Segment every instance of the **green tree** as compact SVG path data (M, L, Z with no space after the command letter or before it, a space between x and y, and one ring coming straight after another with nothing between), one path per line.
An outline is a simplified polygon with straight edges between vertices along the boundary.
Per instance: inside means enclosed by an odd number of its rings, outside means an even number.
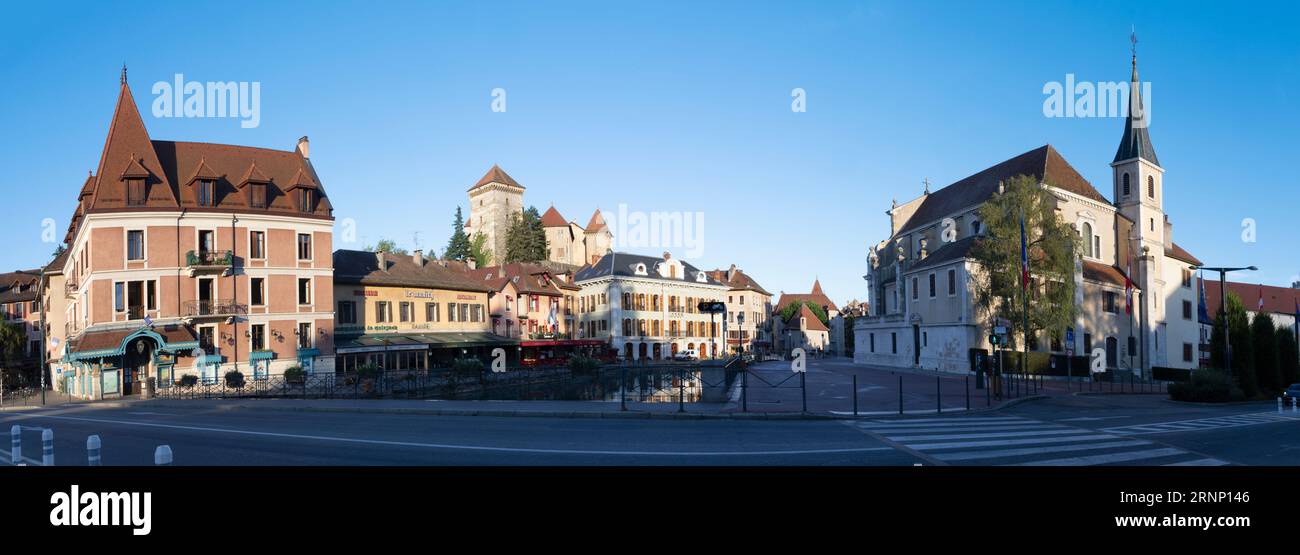
M471 256L471 245L470 240L464 230L464 221L461 208L458 206L456 210L453 225L453 232L444 253L444 259L462 261Z
M0 371L0 395L5 386L15 387L24 385L26 380L19 367L19 362L22 357L25 341L24 332L18 325L10 323L2 323L0 327L0 364L4 364Z
M1276 331L1278 348L1279 364L1283 387L1300 381L1300 348L1297 344L1293 329L1278 327Z
M1042 330L1058 333L1073 323L1079 310L1074 301L1075 283L1074 278L1081 241L1073 228L1056 215L1057 198L1033 177L1020 174L999 186L1002 190L978 208L979 218L987 234L972 245L971 256L978 264L978 270L972 273L977 308L987 316L999 316L1009 321L1012 344L1020 337L1032 337ZM1023 213L1028 249L1031 280L1028 290L1028 301L1022 289L1021 254L1021 217Z
M51 257L56 257L60 256L64 252L65 252L67 248L65 244L59 244L56 248Z
M1255 371L1254 351L1250 321L1249 317L1240 298L1229 291L1225 300L1229 342L1229 359L1231 372L1238 385L1247 398L1254 398L1258 393L1258 383Z
M485 267L490 265L492 260L492 251L487 245L487 238L482 232L475 232L471 241L469 257L475 260L476 267L480 268Z
M829 325L829 319L825 310L820 306L810 301L796 301L789 303L782 308L780 313L783 322L788 321L799 311L801 306L808 306L811 312L825 325Z
M1270 394L1280 391L1282 382L1276 332L1271 315L1266 312L1257 312L1252 321L1251 330L1254 366L1258 387L1261 392Z
M395 242L389 239L380 239L375 246L367 246L364 250L375 252L383 252L401 255L407 255L409 254L408 250L397 247Z
M504 263L523 262L537 262L546 260L548 245L541 219L536 207L529 207L528 209L513 215L507 232L506 249Z

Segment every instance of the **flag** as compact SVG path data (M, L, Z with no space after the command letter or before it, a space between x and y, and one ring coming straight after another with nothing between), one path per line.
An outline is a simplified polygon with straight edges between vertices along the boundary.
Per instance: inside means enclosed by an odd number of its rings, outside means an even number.
M548 316L548 324L554 328L557 324L557 312L558 302L551 302L550 310Z
M1262 284L1260 284L1259 289L1258 311L1262 312L1264 308L1264 293Z
M1203 274L1198 278L1199 284L1199 305L1198 320L1200 324L1212 325L1213 322L1208 313L1207 301L1204 284Z
M1027 291L1030 280L1029 264L1027 256L1027 242L1023 209L1020 215L1021 258L1022 284Z
M1131 278L1132 276L1132 255L1130 251L1127 263L1128 265L1125 280L1126 314L1132 314L1132 301L1133 283Z

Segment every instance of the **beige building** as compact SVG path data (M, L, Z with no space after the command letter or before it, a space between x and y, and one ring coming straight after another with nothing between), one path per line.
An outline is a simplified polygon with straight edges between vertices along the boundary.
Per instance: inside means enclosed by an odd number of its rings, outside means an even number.
M513 343L492 334L488 308L489 287L416 251L411 255L339 249L333 253L335 271L333 293L336 303L336 349L339 371L350 372L363 365L372 364L384 370L422 370L445 365L457 357L476 357L488 362L495 347L510 348Z
M811 303L824 311L828 320L823 326L827 328L827 339L822 350L834 356L844 356L844 320L839 311L838 305L825 294L820 283L816 278L809 293L787 293L782 291L778 301L772 307L772 336L776 342L775 352L783 356L789 356L791 350L800 345L791 345L785 339L790 336L786 333L788 322L781 317L782 311L791 303Z
M1077 321L1066 330L1049 330L1029 339L1030 351L1066 355L1086 355L1103 348L1106 368L1143 374L1154 367L1192 368L1198 363L1192 347L1198 343L1197 301L1190 269L1201 262L1173 242L1173 227L1163 210L1163 167L1159 165L1146 128L1130 116L1112 164L1112 200L1106 198L1049 145L1016 156L938 190L904 203L895 203L889 211L890 237L870 248L869 281L872 315L855 320L855 360L860 363L957 371L970 369L973 352L992 351L988 339L994 324L973 306L972 277L980 269L968 255L973 244L985 235L977 210L1009 179L1023 174L1032 177L1055 194L1058 217L1076 230L1084 247L1075 274L1075 302L1082 308ZM1126 309L1126 284L1131 277L1134 287L1132 311ZM1135 58L1131 77L1136 95L1138 78Z
M57 339L65 336L54 332L56 330L66 330L67 300L66 292L67 286L62 272L69 253L66 249L45 266L43 280L40 290L43 325L42 337L53 338L48 342L44 342L45 356L45 369L48 379L47 383L52 390L63 392L69 391L70 380L58 375L55 369L59 368L63 350L62 339Z
M733 264L726 270L717 269L709 272L710 277L728 286L727 296L725 301L727 305L726 336L727 351L732 354L749 353L764 353L771 350L773 341L770 336L771 328L768 316L772 313L771 294L760 286L754 279Z
M525 188L495 164L469 191L470 213L463 230L472 238L477 232L486 236L486 243L492 250L492 265L500 265L506 251L508 229L514 215L522 212L526 207L523 196ZM547 256L549 261L578 267L592 263L611 249L613 244L612 235L599 210L595 211L584 228L575 221L567 222L552 205L541 217L547 240Z
M805 304L787 320L783 321L782 332L782 347L788 351L799 348L807 352L829 352L829 340L830 328L821 322L809 307Z
M701 359L724 356L721 330L725 316L699 312L698 305L700 301L720 301L726 298L728 286L691 265L664 253L663 258L623 253L609 253L593 264L575 272L574 282L581 287L578 324L580 336L602 340L626 360L659 360L670 358L679 351L694 350Z

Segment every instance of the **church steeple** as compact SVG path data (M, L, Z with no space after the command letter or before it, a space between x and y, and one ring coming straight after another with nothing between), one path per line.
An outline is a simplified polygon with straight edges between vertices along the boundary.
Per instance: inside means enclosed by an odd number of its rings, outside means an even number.
M1134 47L1131 64L1132 68L1130 84L1130 99L1125 127L1121 141L1113 162L1116 163L1137 158L1145 160L1155 165L1160 165L1149 136L1148 127L1150 120L1149 106L1143 102L1141 95L1141 83L1139 79L1136 58L1136 36L1134 33L1132 40Z

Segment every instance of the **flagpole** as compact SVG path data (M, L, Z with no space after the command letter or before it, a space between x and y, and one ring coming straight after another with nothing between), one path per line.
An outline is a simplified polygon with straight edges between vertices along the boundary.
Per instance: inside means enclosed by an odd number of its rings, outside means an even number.
M1023 326L1022 333L1023 337L1021 370L1023 375L1028 375L1028 359L1027 355L1028 343L1028 303L1027 292L1029 276L1029 264L1027 252L1027 239L1025 225L1023 205L1020 210L1022 250L1023 273L1021 281L1022 285L1022 320Z

